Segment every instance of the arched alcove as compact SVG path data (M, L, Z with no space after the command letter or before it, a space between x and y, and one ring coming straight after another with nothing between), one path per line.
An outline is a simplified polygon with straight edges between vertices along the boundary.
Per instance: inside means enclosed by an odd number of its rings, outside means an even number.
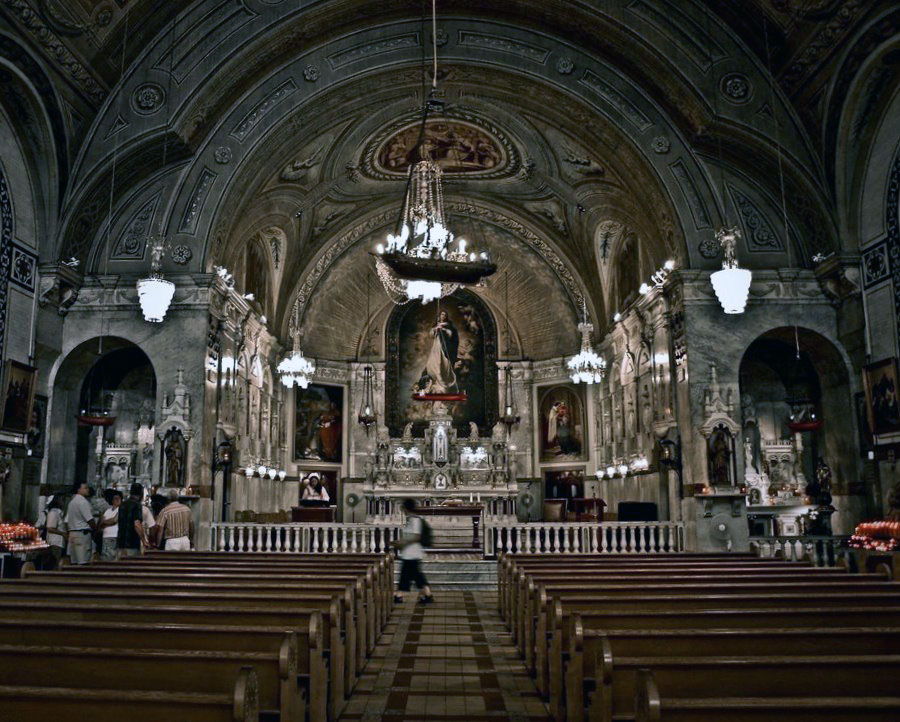
M102 486L113 485L123 486L136 478L150 484L154 480L155 458L156 373L149 358L139 347L121 337L102 337L88 340L76 347L61 363L52 388L50 435L60 453L51 455L47 481L53 487L65 486L77 479ZM106 427L86 423L86 417L104 415L116 419ZM103 432L104 447L98 447L98 436Z
M817 461L820 457L832 468L835 491L846 493L847 484L856 480L856 421L849 374L840 350L822 335L806 328L782 327L764 332L747 347L740 363L740 391L746 464L771 475L774 471L765 467L766 446L787 446L799 433L802 449L798 466L807 480L814 478Z

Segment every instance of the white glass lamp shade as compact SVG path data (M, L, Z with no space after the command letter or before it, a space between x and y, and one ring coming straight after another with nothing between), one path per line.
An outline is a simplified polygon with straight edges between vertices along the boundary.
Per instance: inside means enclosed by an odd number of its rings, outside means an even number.
M268 469L268 477L273 480L275 479L278 474L278 470L273 467L272 467Z
M286 470L283 469L278 471L278 476L281 481L285 480L287 474Z
M614 477L616 473L616 467L612 466L608 466L606 469L606 475L610 478Z
M750 270L734 267L736 268L724 268L711 274L710 279L717 297L725 314L739 314L744 312L748 298L752 275Z
M264 465L259 465L257 468L258 476L262 477L266 475L267 467Z
M138 280L137 289L141 308L145 321L155 323L162 322L174 296L175 286L171 281L156 277L152 277Z
M255 471L254 467L250 466L247 466L244 471L245 471L245 474L248 479L253 477Z
M628 466L625 464L620 464L618 467L618 471L621 476L625 477L627 474L629 470Z

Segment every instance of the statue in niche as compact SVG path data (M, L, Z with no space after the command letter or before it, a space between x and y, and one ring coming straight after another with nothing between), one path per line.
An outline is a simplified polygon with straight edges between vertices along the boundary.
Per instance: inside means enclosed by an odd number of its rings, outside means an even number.
M469 421L469 441L477 442L480 438L477 424L473 421Z
M410 422L405 425L403 432L402 439L404 441L412 441L412 426L413 426L412 422Z
M709 439L708 446L709 476L712 486L732 486L731 461L733 441L730 431L721 425L714 430Z
M184 487L184 467L186 455L186 442L182 433L179 429L170 429L164 439L163 450L165 474L165 486L170 487Z
M749 473L758 473L753 446L753 441L749 435L744 438L745 470Z
M446 426L441 425L436 427L433 432L432 445L432 455L434 463L439 464L445 464L449 459L449 442Z

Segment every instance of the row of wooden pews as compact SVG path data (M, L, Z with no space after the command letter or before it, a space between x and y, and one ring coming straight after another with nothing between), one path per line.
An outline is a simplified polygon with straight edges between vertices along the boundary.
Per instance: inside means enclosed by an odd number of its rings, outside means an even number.
M761 559L748 555L509 555L499 558L498 605L516 644L556 720L606 722L625 720L675 722L851 721L862 722L900 718L900 585L891 581L886 567L876 574L850 574L843 568L818 568L810 564Z
M290 555L274 553L157 552L141 557L43 573L26 568L21 579L0 582L0 707L3 719L40 720L57 717L68 720L127 719L136 722L164 719L227 722L321 722L337 719L392 609L393 561L391 555Z

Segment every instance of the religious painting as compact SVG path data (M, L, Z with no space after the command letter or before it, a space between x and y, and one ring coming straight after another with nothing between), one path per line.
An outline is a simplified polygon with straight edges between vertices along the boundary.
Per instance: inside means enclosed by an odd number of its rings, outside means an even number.
M540 417L539 432L541 437L539 445L541 462L584 461L587 457L587 433L584 386L568 383L538 388L538 406Z
M424 305L412 303L396 308L388 324L388 359L386 392L387 420L391 435L398 438L409 423L414 436L422 437L430 419L449 414L456 429L468 436L471 422L477 425L482 436L489 436L497 418L496 325L486 306L473 292L462 289L447 297ZM421 394L440 394L464 396L464 400L429 401L415 398Z
M3 391L3 412L0 427L8 432L27 433L31 427L33 406L38 369L15 361L7 360L5 369Z
M584 497L584 467L577 468L545 470L544 474L545 490L545 499L571 499Z
M891 358L864 367L864 380L868 411L869 427L874 435L880 435L900 431L900 403L898 403L898 367L896 358Z
M36 458L43 458L45 450L46 440L46 423L47 417L48 397L40 395L35 395L31 415L31 421L27 435L27 443L33 457Z
M343 462L343 387L320 384L310 384L306 389L296 388L295 404L294 459L339 463Z
M422 158L433 160L445 173L481 173L491 171L506 163L506 155L500 143L484 130L468 123L454 120L430 120L427 124L420 154L417 146L421 125L417 123L399 131L386 140L377 153L377 162L385 171L406 174L409 167Z

